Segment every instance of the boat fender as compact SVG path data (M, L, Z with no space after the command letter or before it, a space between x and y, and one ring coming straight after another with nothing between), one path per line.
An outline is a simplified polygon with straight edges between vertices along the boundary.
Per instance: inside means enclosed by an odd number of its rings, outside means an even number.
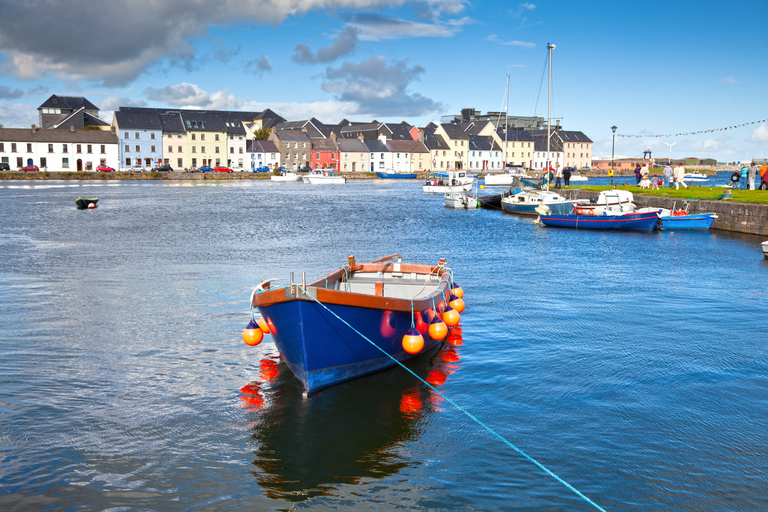
M590 209L588 213L589 215L593 215L595 214L594 210Z
M582 210L584 209L579 208L575 209L576 216L577 215L583 215L584 211Z

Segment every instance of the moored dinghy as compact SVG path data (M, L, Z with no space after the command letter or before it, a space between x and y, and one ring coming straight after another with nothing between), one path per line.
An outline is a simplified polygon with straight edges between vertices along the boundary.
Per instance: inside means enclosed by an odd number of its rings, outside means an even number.
M387 368L427 351L441 342L447 334L446 324L456 326L459 314L444 303L451 300L452 274L443 259L436 265L402 263L400 255L395 254L370 263L359 264L351 257L346 265L310 283L271 288L269 282L262 282L253 293L251 303L261 314L283 359L308 392ZM443 312L443 331L431 328L437 323L435 309Z
M643 212L629 212L623 213L605 212L601 215L596 215L594 211L585 214L580 208L573 214L555 214L547 213L546 207L541 207L539 220L543 225L579 229L626 230L634 230L649 231L655 229L659 221L659 209L649 209Z

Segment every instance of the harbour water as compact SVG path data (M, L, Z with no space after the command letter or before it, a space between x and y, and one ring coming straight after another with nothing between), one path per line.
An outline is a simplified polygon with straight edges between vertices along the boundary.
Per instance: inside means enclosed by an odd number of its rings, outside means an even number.
M423 195L416 181L355 181L328 187L266 182L2 182L0 192L0 510L184 510L592 510L596 509L399 367L327 389L306 399L268 337L257 348L244 345L240 333L249 319L248 296L259 280L306 271L309 280L340 266L350 254L362 262L398 252L408 261L433 262L444 256L466 294L461 340L411 361L410 368L453 401L606 510L767 511L768 437L768 268L755 237L718 232L588 232L535 226L531 220L495 211L446 209L441 196ZM96 210L76 210L77 197L99 197Z

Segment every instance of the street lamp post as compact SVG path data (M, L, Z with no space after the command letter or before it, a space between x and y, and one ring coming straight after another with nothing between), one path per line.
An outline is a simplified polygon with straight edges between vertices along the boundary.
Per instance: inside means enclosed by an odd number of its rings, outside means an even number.
M614 124L611 128L613 135L612 150L611 171L611 185L613 188L614 184L614 165L615 143L615 133L617 128Z

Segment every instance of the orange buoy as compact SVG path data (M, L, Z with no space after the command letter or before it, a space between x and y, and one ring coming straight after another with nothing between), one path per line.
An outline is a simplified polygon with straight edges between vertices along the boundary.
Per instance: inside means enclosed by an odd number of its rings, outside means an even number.
M458 325L460 321L460 313L449 305L448 305L443 313L442 318L443 322L449 327L452 327Z
M448 333L448 329L446 325L443 321L436 317L435 317L430 324L428 329L429 335L433 340L441 340L445 338Z
M579 208L576 208L575 210L575 214L578 215L582 215L584 213L583 209Z
M270 330L266 320L263 316L258 320L258 325L263 332L263 334L270 334Z
M271 319L272 318L266 317L266 321L269 328L270 333L273 335L277 334L275 325L274 324Z
M456 296L451 296L449 300L449 305L454 309L460 313L462 313L465 308L465 304L463 300L460 298Z
M459 298L463 298L464 294L463 290L458 284L454 282L453 287L451 291L455 296Z
M380 321L380 333L382 337L387 338L391 338L395 336L397 328L397 319L393 311L388 310L383 312L382 317Z
M596 212L592 209L591 208L588 212L589 215L594 215L595 213Z
M256 346L262 341L264 334L261 328L251 320L244 330L242 334L243 340L247 345L252 346Z
M411 327L403 337L402 342L403 349L407 352L411 354L415 354L419 352L423 349L424 345L424 341L423 337L415 327Z

